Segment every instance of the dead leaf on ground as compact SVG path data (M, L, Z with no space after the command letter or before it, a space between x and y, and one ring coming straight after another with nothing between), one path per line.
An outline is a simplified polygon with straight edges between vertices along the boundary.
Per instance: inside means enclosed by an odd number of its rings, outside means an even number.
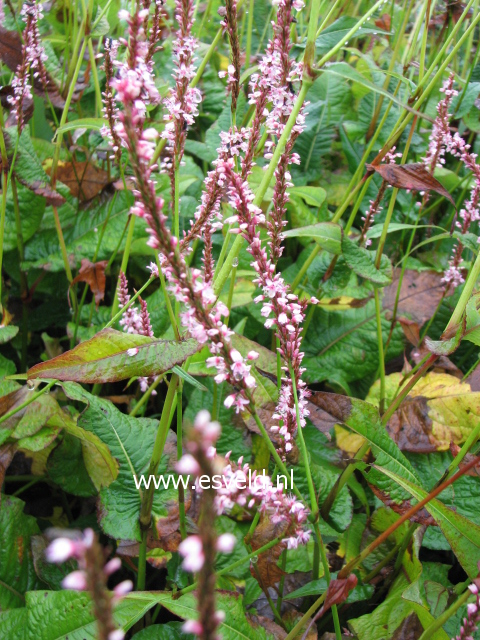
M80 269L78 274L71 282L70 287L79 282L84 282L88 284L91 290L94 295L95 301L97 307L104 297L106 280L105 269L108 263L107 261L102 261L94 263L91 262L87 259L82 259Z
M107 172L88 161L77 162L77 161L70 162L58 162L56 173L56 178L68 187L73 196L78 198L82 202L90 200L100 193L111 181ZM50 176L51 170L51 166L45 170Z
M12 72L16 72L17 68L22 62L22 41L18 32L8 30L0 25L0 58ZM47 74L47 88L48 96L53 106L60 109L64 109L65 103L63 98L60 94L57 86L51 76ZM44 88L40 77L34 77L34 89L36 94L40 96L45 96Z
M6 472L12 460L15 453L15 444L5 444L0 447L0 489L2 486L5 478ZM1 492L0 494L0 503L1 501Z
M451 442L459 445L464 442L480 419L480 392L472 392L470 385L449 374L429 372L415 386L399 408L388 421L387 430L402 451L425 453L448 450ZM402 374L396 373L385 378L388 405L397 392L403 379ZM378 380L371 388L366 400L378 406L380 384Z
M443 296L444 286L441 281L443 275L432 270L419 272L412 270L406 270L403 277L397 310L397 316L407 316L421 326L431 318ZM401 273L401 269L395 269L392 283L383 289L384 293L382 304L384 309L391 312L394 308Z
M287 636L287 632L279 625L270 619L265 616L255 615L246 615L250 623L253 628L262 628L276 640L284 640Z
M257 562L252 563L250 570L252 575L258 582L263 591L277 584L284 574L283 570L277 565L280 555L285 547L284 543L280 543L260 554L257 558ZM276 538L285 534L288 527L288 522L282 521L274 524L266 517L262 517L259 524L256 528L250 542L253 552Z
M391 186L402 189L418 191L435 191L449 200L455 208L455 202L453 198L450 194L432 174L427 171L422 163L415 163L402 165L390 164L378 165L366 164L367 170L370 172L374 171L380 174L383 179Z

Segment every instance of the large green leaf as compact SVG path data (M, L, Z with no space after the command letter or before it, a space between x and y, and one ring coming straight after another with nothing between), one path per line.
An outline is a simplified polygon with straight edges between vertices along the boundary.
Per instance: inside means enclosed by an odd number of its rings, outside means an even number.
M62 385L67 396L71 399L88 405L78 420L79 427L98 436L107 446L119 465L118 475L114 482L100 491L100 502L99 513L100 523L105 533L115 539L132 540L140 540L140 527L138 522L142 490L136 488L134 477L147 473L158 426L157 420L135 418L122 413L110 402L97 397L87 392L79 384L66 382ZM168 507L177 498L177 492L171 484L167 490L163 488L154 492L153 515L154 521L168 515ZM165 451L158 474L166 474L169 457Z
M242 604L242 599L240 595L221 592L217 592L217 609L225 612L225 620L220 626L220 632L223 640L265 640L272 637L261 627L252 627L245 615ZM182 619L197 619L198 615L196 607L196 599L194 594L190 593L174 599L170 593L160 593L156 594L157 602Z
M283 237L307 237L316 241L321 247L334 254L340 254L341 250L342 230L340 225L329 222L322 222L317 224L300 227L283 232Z
M344 236L342 242L342 252L348 266L358 275L368 280L381 287L385 286L391 283L393 278L393 269L390 261L387 256L382 255L379 269L375 265L376 252L361 247Z
M378 367L378 340L373 301L369 301L365 306L342 311L328 311L317 306L303 344L306 355L304 361L306 368L305 377L308 382L333 381L344 386L353 381L360 380L368 384L373 382L372 378ZM400 354L403 349L403 333L396 327L392 336L386 356L386 361ZM382 314L382 329L385 342L390 329L390 323Z
M310 419L325 423L326 427L338 424L345 425L350 430L366 439L370 445L378 467L390 470L412 482L419 482L418 478L412 466L395 443L389 436L381 422L378 410L367 402L341 395L316 391L309 400L317 409ZM391 481L386 480L376 469L372 469L367 475L368 480L390 496L393 500L400 501L405 500L408 496L408 490Z
M320 32L316 40L316 47L317 53L322 55L328 52L343 39L352 28L358 23L358 19L352 16L342 16ZM371 34L387 34L375 25L370 26L364 23L355 34L355 38L366 37Z
M17 189L22 235L24 242L28 241L35 234L39 227L45 211L45 199L37 195L26 187L18 183ZM3 249L5 252L14 250L17 246L17 235L16 228L15 211L11 185L9 183L7 193Z
M135 376L151 376L160 374L183 362L187 357L194 354L198 348L198 343L191 338L181 342L157 340L146 336L125 333L109 328L98 333L93 338L82 343L73 349L50 360L35 366L28 371L29 379L48 378L89 383L101 383L122 380Z
M439 499L433 499L426 503L425 508L435 520L448 541L459 562L472 580L478 575L478 562L480 555L480 526L444 505ZM382 472L407 491L417 500L422 500L428 495L427 491L390 470L386 468L377 468Z
M34 570L30 541L32 535L40 534L36 519L23 513L25 504L17 498L3 495L0 510L0 611L25 606L24 595L26 591L37 588L40 584ZM0 633L0 637L4 638L13 637Z
M97 623L94 617L89 594L72 591L32 591L26 594L26 608L0 615L0 637L10 640L98 640ZM135 593L125 598L116 605L114 613L114 619L117 627L126 630L130 629L157 601L156 595L147 593ZM18 629L19 635L9 635L9 631Z

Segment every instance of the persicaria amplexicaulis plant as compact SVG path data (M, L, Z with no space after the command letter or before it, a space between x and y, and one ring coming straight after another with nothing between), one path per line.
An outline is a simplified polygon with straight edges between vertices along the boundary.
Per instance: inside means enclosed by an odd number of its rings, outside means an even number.
M0 638L22 634L47 640L53 634L112 640L194 636L203 640L232 637L293 640L309 634L372 640L401 637L475 639L479 618L478 445L480 414L478 392L480 166L478 0L463 3L270 0L153 0L72 2L0 3L1 123L0 268ZM53 541L46 527L61 522L67 529Z

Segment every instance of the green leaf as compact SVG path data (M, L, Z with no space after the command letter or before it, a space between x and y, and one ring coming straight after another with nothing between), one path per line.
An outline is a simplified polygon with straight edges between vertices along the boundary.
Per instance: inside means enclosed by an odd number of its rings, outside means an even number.
M442 531L461 565L472 580L478 575L478 559L480 555L480 526L444 505L441 501L435 498L426 503L425 508L435 520ZM386 475L407 491L417 500L422 500L427 497L428 492L389 469L377 467L380 472Z
M222 623L219 628L220 633L223 640L265 640L272 637L261 627L252 627L248 621L245 615L242 604L242 597L237 594L229 594L222 592L217 592L216 597L218 610L224 611L225 615L225 619ZM174 599L171 593L159 593L155 595L158 599L157 602L174 614L183 619L197 619L198 615L195 596L190 593Z
M313 239L323 248L332 253L337 255L341 253L342 245L342 230L340 225L329 222L322 222L317 224L300 227L283 232L282 236L286 238L293 237L307 237Z
M363 437L369 442L378 467L390 470L412 482L419 482L418 477L410 463L387 433L382 423L377 409L368 403L357 399L335 394L322 392L316 392L310 397L310 402L320 410L314 417L318 420L322 419L326 426L344 425L354 433ZM368 480L390 496L394 501L404 501L408 493L394 482L387 481L373 468L366 476Z
M17 189L22 236L25 243L37 232L43 217L45 210L45 199L37 195L31 190L21 184L17 184ZM11 184L9 183L7 191L4 238L3 248L4 252L15 250L17 247L17 239L15 213Z
M19 330L19 327L14 325L9 325L5 326L0 326L0 344L3 344L13 339L17 334Z
M31 536L40 533L36 519L23 513L25 503L15 497L2 495L0 513L0 609L4 610L25 606L24 595L26 591L39 587L39 582L35 573L30 545ZM0 633L0 637L12 637Z
M46 198L48 203L60 206L64 201L64 197L50 187L50 178L46 173L33 147L28 128L24 128L19 138L17 128L15 125L4 130L5 143L7 148L9 158L12 159L16 148L14 171L15 175L18 181L26 187L38 195Z
M322 31L316 40L316 49L318 54L322 55L328 52L344 38L351 29L355 27L358 22L357 18L349 16L342 16ZM359 28L354 37L356 38L365 37L373 33L377 34L388 35L388 32L383 31L374 25L370 26L365 23Z
M379 270L375 265L376 252L361 247L344 236L342 242L342 252L348 266L358 275L372 282L378 286L383 287L391 283L393 278L393 269L390 261L387 256L382 254Z
M87 392L79 384L66 382L62 386L67 396L88 406L78 419L79 427L98 436L108 447L113 457L117 459L119 466L118 475L114 482L100 491L100 500L99 517L101 526L105 533L115 539L132 540L140 540L139 514L142 489L137 489L134 478L147 473L159 420L135 418L122 413L110 402L97 397ZM168 505L176 499L178 493L171 484L168 489L163 489L154 492L153 515L154 521L168 514ZM166 474L169 458L168 449L175 448L170 439L176 440L174 433L170 432L159 469L158 475Z
M293 186L288 189L289 195L297 196L301 198L309 205L316 207L320 207L326 199L326 191L322 187L314 186Z
M133 636L132 635L132 640L184 640L185 635L181 630L182 623L175 622L177 623L171 623L152 625L140 631Z
M55 137L61 133L63 134L69 131L80 129L91 129L101 131L103 127L107 124L106 120L103 118L98 118L88 117L86 118L80 118L66 123L62 126L56 129Z
M83 453L81 441L67 433L61 442L50 455L47 462L47 468L49 477L66 492L77 496L86 497L96 495L96 489L87 471L83 458Z
M22 609L17 612L10 612L8 617L4 619L4 614L0 615L0 636L6 639L17 640L98 640L97 622L93 614L93 610L89 594L72 591L32 591L26 594L26 608ZM128 631L157 601L156 596L152 594L139 592L128 596L120 601L116 606L114 612L114 621L118 627ZM15 628L22 629L23 635L3 635L2 631Z
M444 228L434 225L418 225L402 223L390 223L388 227L388 233L392 233L396 231L408 229L432 228L433 229L435 228L444 231ZM384 226L381 222L380 224L376 224L369 228L366 235L366 239L372 239L380 237L383 231Z
M158 340L145 336L123 333L110 328L97 333L93 338L82 343L73 349L50 360L35 366L28 371L29 379L46 378L91 383L101 383L122 380L135 376L149 376L158 375L181 363L189 356L194 354L198 349L198 343L191 338L181 342Z
M343 385L359 380L371 385L378 366L378 342L375 316L374 301L369 301L365 306L341 311L329 311L317 305L302 346L305 351L304 365L308 368L304 375L307 382L311 383L326 380ZM386 355L387 361L403 352L403 332L397 327L394 331ZM382 314L382 329L384 340L386 341L391 324Z
M320 578L322 579L312 581L296 590L289 593L285 597L286 600L308 596L318 596L327 590L327 582L326 578ZM348 603L364 600L368 600L374 593L374 587L371 585L357 585L349 594L346 601ZM336 577L332 573L332 578Z

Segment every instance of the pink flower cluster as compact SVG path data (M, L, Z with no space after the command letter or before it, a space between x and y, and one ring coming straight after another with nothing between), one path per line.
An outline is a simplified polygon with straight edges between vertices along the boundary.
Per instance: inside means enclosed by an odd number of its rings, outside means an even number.
M301 326L305 315L306 303L290 292L289 287L279 273L275 273L275 263L268 257L266 249L261 244L259 225L265 224L265 217L260 208L253 203L254 197L247 182L234 172L233 162L231 160L224 164L224 171L229 181L228 196L230 205L236 213L229 221L238 223L239 227L234 231L242 234L248 243L247 250L254 259L251 264L257 275L254 281L262 289L262 293L254 301L263 303L261 313L266 318L264 326L268 329L275 327L280 346L279 352L285 362L290 364L282 366L287 375L282 381L279 399L274 417L278 421L277 425L271 427L271 431L280 433L284 441L283 456L292 449L292 439L299 426L305 426L305 418L309 413L306 407L309 392L301 377L305 369L301 366L304 354L301 350ZM293 373L298 396L299 424L297 420L291 373Z
M215 507L219 515L229 511L236 505L249 509L257 508L263 514L274 524L281 522L287 523L288 537L284 541L289 549L297 548L299 544L306 544L310 537L310 530L304 529L308 513L305 505L294 497L285 493L283 486L275 486L268 475L257 474L256 469L252 472L248 464L243 462L242 456L236 464L230 461L230 453L226 455L227 464L222 470L224 482L221 488L217 490L217 496L215 500Z
M437 105L437 116L431 132L429 145L426 156L424 159L425 168L431 172L445 163L445 141L449 139L450 135L449 120L451 116L449 111L453 98L458 95L458 91L453 89L454 77L452 73L445 82L440 90L445 96Z
M117 556L104 564L99 565L103 554L95 535L93 529L86 529L82 534L75 538L67 537L60 537L55 539L46 550L46 557L49 562L56 563L62 563L70 559L75 559L78 563L79 569L67 575L62 582L63 588L79 591L90 591L94 599L94 605L97 609L95 613L102 630L106 632L108 640L123 640L125 633L119 629L114 629L111 614L111 604L117 602L132 590L133 584L129 579L118 584L113 590L112 594L107 597L106 582L109 576L121 568L121 560Z
M13 95L7 99L14 108L19 131L23 128L24 123L23 108L25 100L32 100L32 94L29 83L30 76L33 72L33 77L40 79L44 90L47 91L48 82L46 69L44 64L48 59L41 41L38 24L43 17L41 6L37 2L24 4L20 14L25 22L25 27L23 32L22 61L17 70L12 81Z
M442 166L445 161L444 156L446 151L459 159L473 175L473 183L468 200L460 211L456 225L461 234L467 233L472 223L480 219L480 166L477 162L477 154L471 153L470 146L457 132L452 135L449 124L451 102L458 92L453 89L454 75L453 74L444 82L441 92L446 95L439 103L437 107L438 114L434 123L427 155L424 161L427 168L432 171L438 166ZM462 242L457 243L442 281L455 287L462 284L464 279L459 267L463 250Z
M472 584L470 584L468 588L472 594L476 596L475 602L467 604L467 617L463 618L463 623L460 629L460 633L456 636L454 640L474 640L474 634L478 627L478 623L480 619L480 593L479 589L480 585L480 579L476 578Z
M140 310L132 304L125 311L119 323L127 333L141 335L154 338L153 330L151 324L150 315L147 307L147 303L140 296ZM122 271L119 278L118 293L118 300L121 308L125 306L129 303L131 297L128 290L128 282L125 275ZM139 383L142 393L146 392L149 386L154 380L154 378L139 377ZM156 395L156 390L152 390L152 395ZM131 355L136 355L137 351Z
M170 158L163 164L170 172L174 171L176 165L181 162L187 133L187 127L194 123L194 119L198 114L198 105L202 99L200 91L196 88L189 86L195 75L195 70L193 64L195 60L194 54L197 47L197 41L191 34L193 23L194 0L175 0L175 17L179 25L176 38L173 43L173 56L175 68L173 75L176 85L164 102L166 112L163 119L167 122L162 137L167 140Z

